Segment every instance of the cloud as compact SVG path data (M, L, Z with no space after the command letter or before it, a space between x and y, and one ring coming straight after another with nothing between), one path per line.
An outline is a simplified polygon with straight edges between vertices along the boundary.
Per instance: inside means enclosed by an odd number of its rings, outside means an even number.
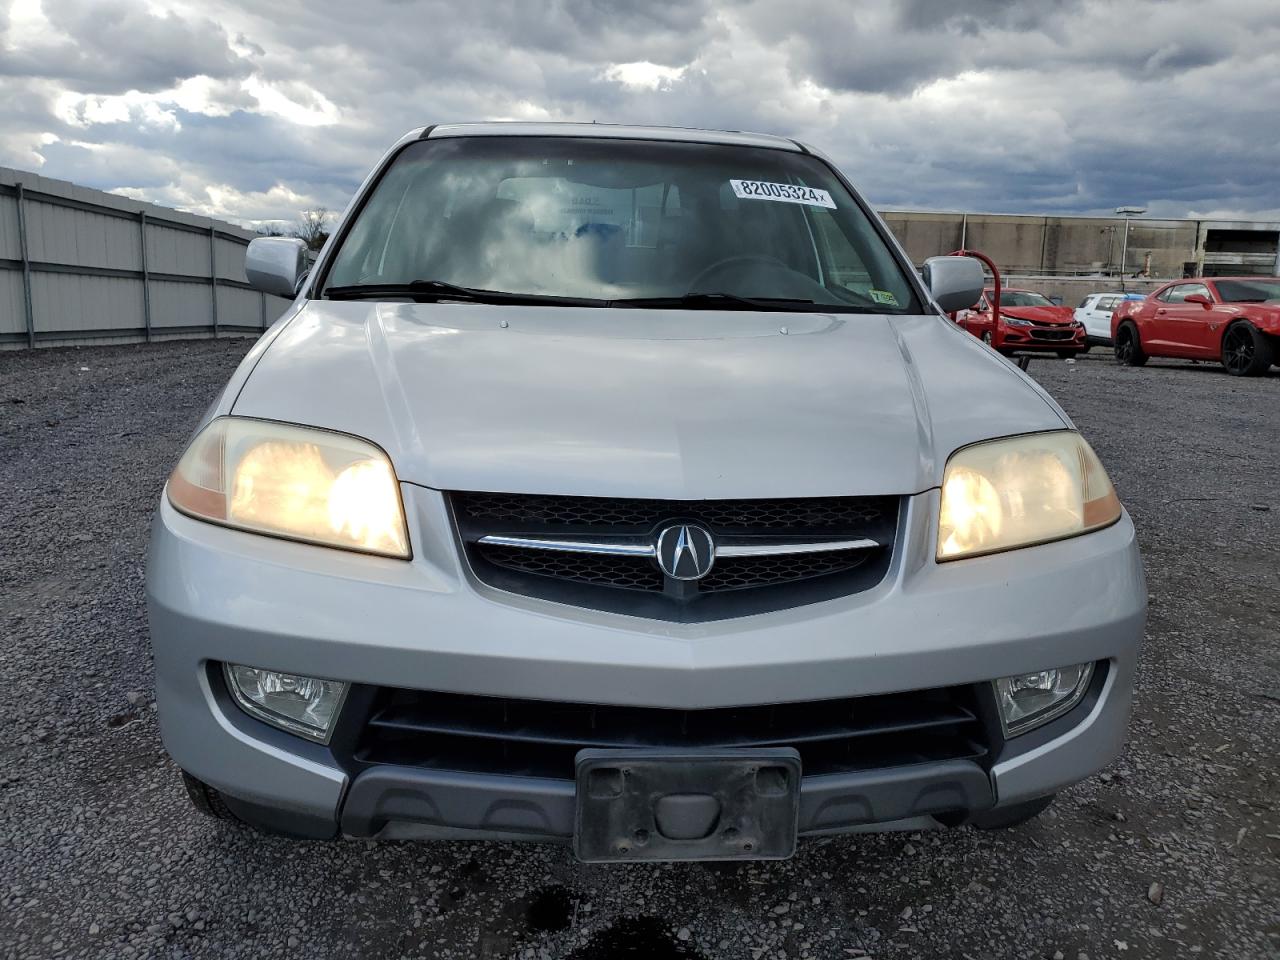
M670 89L672 83L683 76L685 68L666 67L646 61L615 64L608 67L602 74L604 79L622 84L626 87L651 90Z
M426 123L473 119L595 120L754 129L802 138L829 153L873 201L881 205L1042 212L1095 212L1135 202L1163 215L1276 210L1274 162L1280 139L1280 26L1272 0L902 0L794 0L784 5L771 0L558 0L540 5L511 0L277 0L269 5L241 0L0 0L0 162L237 220L291 219L302 206L342 207L379 154L406 130Z
M143 5L119 0L44 0L38 6L39 15L28 16L25 42L18 41L0 62L0 74L54 79L70 87L102 93L119 93L129 90L152 91L165 89L188 77L204 76L216 79L247 75L252 65L230 48L225 31L210 18L184 18L170 12L155 14Z
M1084 7L1082 0L1020 0L1016 3L1010 3L1005 0L904 0L899 9L898 20L903 27L913 31L955 29L964 34L978 36L988 28L1013 29L1020 32L1043 31L1067 16L1080 14Z

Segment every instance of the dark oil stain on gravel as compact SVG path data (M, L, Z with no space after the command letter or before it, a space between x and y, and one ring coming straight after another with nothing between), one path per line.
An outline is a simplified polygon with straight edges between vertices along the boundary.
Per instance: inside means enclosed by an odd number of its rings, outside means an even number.
M568 955L567 960L631 960L641 958L645 960L706 960L689 946L674 939L667 923L655 917L622 918L612 927L597 934L579 949Z
M478 862L472 859L461 865L456 872L456 881L455 885L446 890L443 897L442 904L445 908L454 908L466 901L473 893L485 890L488 886L489 880Z
M532 930L540 932L555 932L569 928L572 918L572 900L567 889L561 886L551 886L538 891L528 906L525 917L527 924Z

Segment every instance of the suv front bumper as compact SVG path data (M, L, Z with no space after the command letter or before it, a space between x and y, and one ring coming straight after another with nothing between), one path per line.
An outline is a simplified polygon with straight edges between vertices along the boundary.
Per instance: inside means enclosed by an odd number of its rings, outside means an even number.
M1080 538L940 566L931 559L938 491L905 499L897 550L883 583L861 594L757 616L695 624L645 621L497 593L472 581L460 565L442 495L406 484L403 488L416 555L412 562L379 559L256 536L191 520L162 502L153 530L148 587L161 728L166 748L181 767L253 811L266 810L308 825L313 833L566 838L573 806L573 782L383 765L353 775L335 750L276 730L235 708L210 664L230 662L363 684L489 696L686 710L844 698L983 682L1001 676L1091 660L1107 662L1099 688L1067 717L995 748L988 762L950 761L804 779L801 798L801 832L921 825L931 817L1033 800L1089 776L1116 755L1125 737L1134 666L1145 619L1145 587L1130 519Z

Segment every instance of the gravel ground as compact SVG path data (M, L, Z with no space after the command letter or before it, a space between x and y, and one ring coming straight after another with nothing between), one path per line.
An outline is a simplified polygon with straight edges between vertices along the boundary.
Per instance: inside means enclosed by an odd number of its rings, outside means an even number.
M1128 749L1106 774L1069 790L1036 822L1003 834L956 831L805 842L793 861L733 868L698 866L584 867L562 847L495 844L299 843L255 836L196 814L158 740L143 599L144 557L150 513L192 424L249 345L242 340L0 354L0 887L0 954L7 958L60 956L237 957L667 957L1086 958L1280 957L1280 505L1280 377L1234 380L1211 366L1161 361L1133 371L1092 356L1073 364L1037 361L1031 371L1058 397L1102 455L1139 527L1153 603Z

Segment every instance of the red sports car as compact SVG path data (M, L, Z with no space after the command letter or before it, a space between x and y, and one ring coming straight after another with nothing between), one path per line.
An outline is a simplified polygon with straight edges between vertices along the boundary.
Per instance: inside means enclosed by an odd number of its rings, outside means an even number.
M1220 360L1228 372L1237 376L1260 376L1280 359L1280 278L1252 277L1184 279L1166 284L1142 300L1121 303L1112 318L1112 332L1117 362L1131 366L1141 366L1150 357Z
M1049 299L1033 291L1014 288L1001 288L1001 317L997 320L993 317L992 304L995 289L987 288L975 308L958 314L957 322L968 331L1007 356L1017 352L1054 352L1062 358L1075 356L1086 349L1084 325L1075 320L1073 308L1053 304Z

